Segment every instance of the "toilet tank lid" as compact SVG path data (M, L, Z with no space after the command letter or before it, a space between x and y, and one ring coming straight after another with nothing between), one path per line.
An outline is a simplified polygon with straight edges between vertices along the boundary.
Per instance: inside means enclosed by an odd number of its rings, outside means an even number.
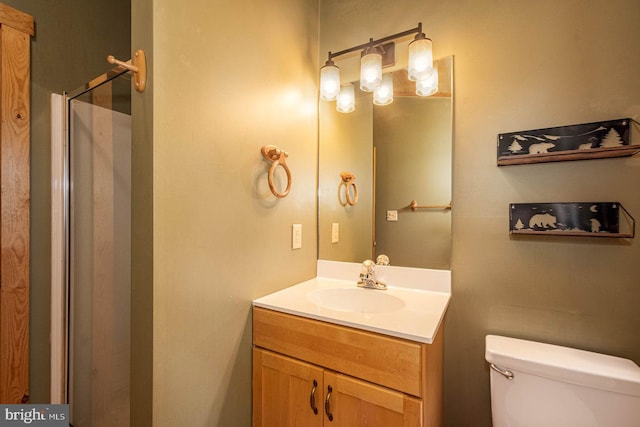
M628 359L560 346L524 340L493 335L487 335L485 357L487 361L505 369L513 371L517 380L517 371L570 383L621 393L640 396L640 367L632 361Z

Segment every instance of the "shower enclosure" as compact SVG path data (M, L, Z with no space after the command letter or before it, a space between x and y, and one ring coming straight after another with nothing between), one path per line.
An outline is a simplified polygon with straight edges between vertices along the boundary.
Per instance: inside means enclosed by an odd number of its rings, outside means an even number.
M131 81L125 69L118 67L110 72L93 80L84 87L60 97L66 140L60 148L59 167L55 165L57 153L55 140L52 149L53 192L52 197L54 231L52 253L53 288L52 295L52 401L61 400L70 404L70 423L75 427L129 426L130 343L131 199L131 115L130 111ZM56 201L61 201L61 212L55 213ZM64 226L54 227L58 217ZM63 262L55 263L58 252ZM56 282L59 277L61 284L56 291ZM55 238L56 230L60 232L60 239Z

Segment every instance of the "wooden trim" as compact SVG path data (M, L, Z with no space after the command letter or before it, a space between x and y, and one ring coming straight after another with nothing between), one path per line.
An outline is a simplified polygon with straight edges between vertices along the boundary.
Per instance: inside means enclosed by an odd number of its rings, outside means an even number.
M431 427L438 427L442 426L443 395L443 339L444 334L442 324L432 343L423 345L422 362L425 370L424 377L424 381L422 385L422 395L425 403L423 407L423 414L424 426Z
M358 378L419 397L422 396L423 373L421 363L424 344L305 318L256 307L253 308L253 341L256 346L268 349Z
M29 403L29 270L30 162L30 38L24 33L7 26L0 26L1 59L0 82L1 105L0 144L0 183L2 190L0 217L0 281L1 285L0 292L0 403Z
M374 260L376 259L376 234L375 230L376 218L376 182L377 154L377 149L374 145L372 148L372 158L373 162L372 169L372 202L371 206L372 218L372 224L375 225L371 227L372 232L371 245L371 259Z
M404 409L403 407L404 420L403 427L426 426L423 415L424 409L426 406L424 402L426 399L421 400L410 396L404 396Z
M0 25L10 27L20 32L25 33L31 36L35 36L35 26L33 17L27 14L0 2Z
M254 347L252 350L252 426L257 427L262 427L262 397L263 393L262 382L262 359L263 351Z

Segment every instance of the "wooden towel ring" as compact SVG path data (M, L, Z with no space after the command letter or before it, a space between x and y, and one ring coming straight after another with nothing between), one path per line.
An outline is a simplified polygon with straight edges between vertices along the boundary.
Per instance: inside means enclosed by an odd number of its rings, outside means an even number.
M342 179L345 184L345 200L347 205L354 206L357 204L358 198L358 194L357 187L355 181L356 178L355 175L349 172L343 171L340 175ZM351 197L349 189L352 188L353 190L353 198Z
M261 148L261 152L264 158L272 162L268 172L268 184L271 191L277 198L285 198L289 193L292 182L291 172L286 163L286 158L288 157L288 153L273 145L266 145ZM280 165L284 170L287 176L287 185L285 190L281 193L278 191L274 183L274 177L275 169Z

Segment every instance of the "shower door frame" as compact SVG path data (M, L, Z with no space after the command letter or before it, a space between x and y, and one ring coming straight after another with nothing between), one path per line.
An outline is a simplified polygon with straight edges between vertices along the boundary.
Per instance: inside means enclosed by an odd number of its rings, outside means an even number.
M51 158L51 176L52 180L51 207L51 343L51 370L50 403L61 404L69 403L69 342L70 320L68 315L70 292L70 226L71 204L70 149L70 109L71 101L102 85L128 73L127 69L121 66L117 66L106 73L97 77L76 90L51 95L51 131L52 135Z

